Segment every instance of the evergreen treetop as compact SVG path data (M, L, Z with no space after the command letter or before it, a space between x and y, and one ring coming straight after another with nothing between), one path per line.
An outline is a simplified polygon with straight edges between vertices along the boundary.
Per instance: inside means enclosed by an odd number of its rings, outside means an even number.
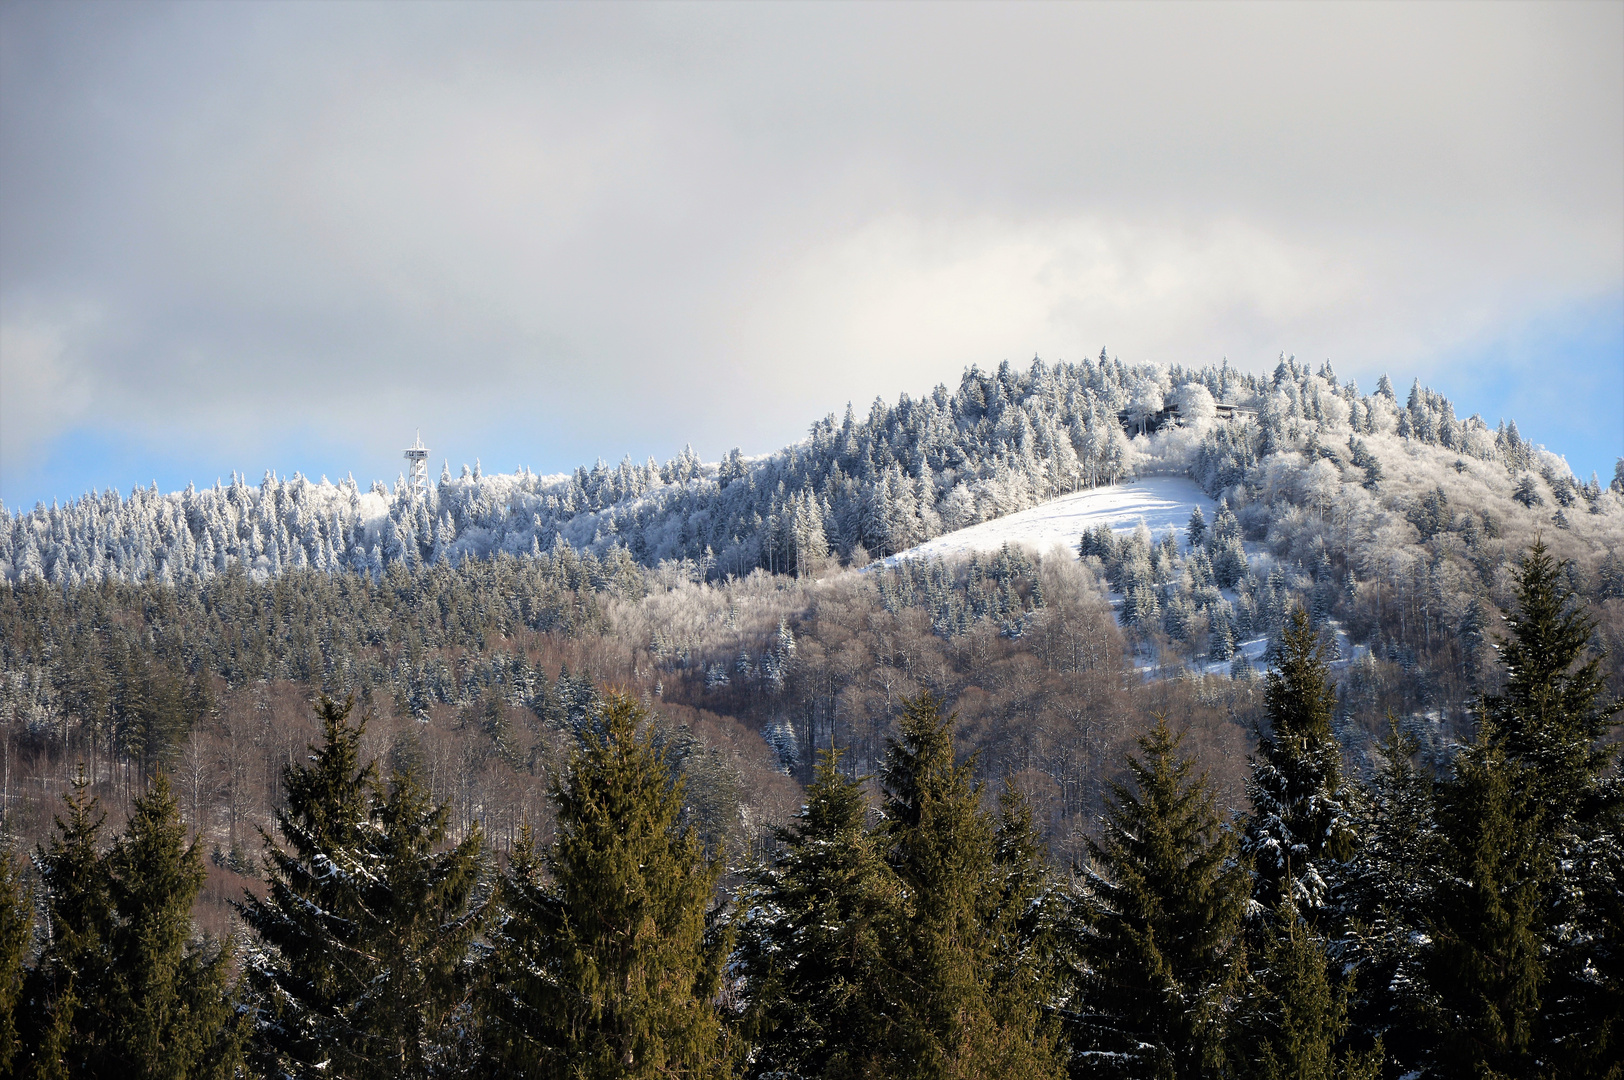
M539 920L535 928L507 926L505 933L535 949L535 964L506 993L541 1019L542 1029L528 1045L517 1045L533 1075L567 1077L720 1077L732 1071L715 1000L729 943L725 933L714 933L711 912L721 865L706 858L696 831L682 827L683 790L656 745L646 711L625 693L606 694L565 775L553 787L558 834L546 863L553 881L539 890L510 872L513 888L541 894L515 914Z
M1259 732L1259 744L1247 790L1253 806L1241 848L1255 866L1254 898L1268 911L1286 900L1312 918L1325 905L1340 864L1353 856L1355 837L1341 777L1341 747L1331 727L1336 700L1320 642L1303 608L1295 607L1281 637L1276 665L1267 677L1265 697L1270 728Z
M1193 759L1178 752L1182 735L1175 736L1160 715L1154 728L1137 740L1140 754L1126 758L1132 784L1114 783L1099 839L1089 841L1091 864L1086 868L1077 909L1078 993L1070 1018L1075 1059L1107 1077L1167 1076L1185 1080L1219 1075L1224 1064L1228 1017L1243 982L1246 952L1240 936L1249 888L1248 868L1238 860L1238 842L1220 819L1204 775L1193 776Z
M1587 811L1595 813L1596 783L1620 748L1602 741L1615 725L1624 702L1607 698L1600 655L1591 649L1595 621L1575 603L1567 576L1538 539L1517 567L1517 607L1504 615L1510 636L1495 643L1507 676L1504 691L1485 700L1484 716L1491 733L1510 759L1528 765L1540 799L1562 822Z
M746 1011L742 1019L747 1038L758 1047L747 1069L750 1076L794 1075L839 1078L875 1075L889 1060L895 1012L888 959L892 941L905 930L899 885L866 821L868 810L861 783L839 773L839 750L821 750L803 811L777 834L782 848L769 865L757 869L743 897L736 966L742 976Z
M908 701L881 767L888 858L902 885L908 930L894 941L897 1076L1049 1077L1061 1074L1058 1033L1042 1008L1051 984L1044 964L1030 963L1019 924L1027 911L1039 865L1029 819L1006 802L1002 837L998 820L982 806L982 788L973 780L974 762L955 763L951 732L955 717L944 716L938 700L928 692Z

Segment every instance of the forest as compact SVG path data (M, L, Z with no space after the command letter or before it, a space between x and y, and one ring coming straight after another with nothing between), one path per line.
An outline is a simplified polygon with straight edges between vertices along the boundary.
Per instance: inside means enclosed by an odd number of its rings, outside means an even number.
M961 724L929 690L906 699L873 776L848 776L836 747L821 751L802 804L739 869L690 803L683 742L625 690L605 691L573 717L567 757L545 792L553 812L546 836L527 821L499 861L477 821L453 835L453 807L434 799L413 756L369 760L354 701L319 700L317 741L282 767L283 794L259 869L264 883L235 902L244 929L220 939L192 934L192 908L208 874L166 772L154 772L114 837L86 772L78 770L27 882L11 859L0 877L0 1067L23 1076L815 1076L1140 1077L1613 1076L1624 1061L1618 933L1624 913L1617 743L1606 739L1624 702L1608 696L1588 617L1539 543L1518 562L1502 692L1483 697L1474 734L1438 772L1425 766L1418 741L1393 722L1368 781L1348 774L1333 723L1337 700L1321 641L1303 607L1291 610L1262 689L1265 720L1244 779L1246 812L1228 816L1180 730L1157 712L1134 740L1080 860L1054 858L1017 783L990 790L957 746ZM35 956L33 888L45 923Z
M1610 485L1575 479L1560 458L1416 385L1402 405L1385 378L1371 395L1283 357L1272 378L1099 361L965 374L960 388L815 423L806 441L764 458L599 466L563 477L449 472L426 491L273 477L169 494L138 488L0 516L0 712L5 845L3 1068L16 1075L1619 1076L1617 703L1624 690L1624 461ZM1090 531L1068 549L871 561L1066 493L1158 474L1191 475L1218 503L1174 533ZM1255 418L1218 419L1216 401L1254 408Z

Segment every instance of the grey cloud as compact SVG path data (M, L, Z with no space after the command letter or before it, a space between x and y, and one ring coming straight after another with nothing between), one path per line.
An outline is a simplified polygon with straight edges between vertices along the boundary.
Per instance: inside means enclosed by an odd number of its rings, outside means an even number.
M383 446L417 423L474 446L483 426L533 426L538 465L559 466L642 439L766 450L843 401L952 379L962 363L1116 348L1135 358L1261 361L1279 348L1338 357L1379 355L1409 365L1553 308L1620 290L1624 129L1619 5L1451 6L406 6L8 5L0 25L0 325L64 344L47 379L15 375L32 354L6 349L5 472L22 470L53 431L90 421L139 433L180 428L249 454L287 424L334 425Z

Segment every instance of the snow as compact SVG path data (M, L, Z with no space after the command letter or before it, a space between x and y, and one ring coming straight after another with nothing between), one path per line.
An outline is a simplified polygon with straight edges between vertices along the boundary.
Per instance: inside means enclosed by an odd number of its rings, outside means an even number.
M1195 507L1200 506L1210 525L1216 514L1216 503L1205 494L1194 480L1177 476L1156 476L1066 495L1020 512L947 533L887 558L881 565L892 565L903 559L941 557L949 560L975 552L996 551L1006 543L1045 553L1058 544L1074 550L1081 534L1103 523L1118 533L1134 530L1142 519L1157 540L1171 528L1183 532Z

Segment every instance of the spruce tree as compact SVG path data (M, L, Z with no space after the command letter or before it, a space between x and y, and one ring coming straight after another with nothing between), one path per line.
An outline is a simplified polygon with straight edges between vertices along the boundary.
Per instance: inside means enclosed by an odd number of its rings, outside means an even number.
M12 1076L14 1063L19 1063L23 1050L21 1042L22 1029L19 1023L23 988L32 941L33 921L33 898L23 883L17 860L9 843L0 842L0 1077Z
M159 773L145 796L136 800L129 824L107 857L115 917L110 938L112 957L108 998L113 1008L109 1065L119 1076L150 1078L232 1076L240 1062L247 1030L236 1014L230 945L192 942L191 909L206 877L196 840L186 845L184 825L164 774Z
M26 982L28 1046L34 1076L210 1077L232 1075L239 1063L246 1030L235 1009L229 946L194 941L190 912L205 875L195 843L187 845L177 806L161 773L147 793L135 801L128 829L105 854L98 849L103 816L81 769L68 800L68 817L56 821L57 835L36 855L49 923L49 944Z
M240 910L266 946L250 959L250 976L260 1002L257 1053L264 1068L294 1075L362 1077L424 1077L454 1071L467 1063L466 1035L473 1025L468 953L485 911L479 887L483 841L477 829L454 846L445 847L448 810L431 803L413 772L396 773L387 788L379 785L374 767L360 765L359 742L365 723L350 723L351 702L340 706L324 698L319 707L326 737L308 765L289 765L283 773L289 803L276 820L288 850L273 846L267 859L268 895L244 900Z
M1511 636L1497 644L1507 677L1502 693L1485 699L1482 726L1486 738L1504 755L1511 803L1532 831L1531 871L1546 866L1537 931L1547 964L1533 1053L1572 1076L1603 1075L1624 1071L1624 999L1619 942L1624 935L1614 900L1624 887L1618 871L1624 824L1624 789L1610 770L1620 747L1608 738L1624 702L1609 696L1601 669L1602 656L1592 648L1594 622L1574 598L1563 569L1537 541L1518 566L1516 609L1505 616Z
M482 836L476 825L458 844L446 847L449 808L432 804L415 771L395 773L386 791L374 792L371 862L377 873L362 886L368 959L375 972L368 992L351 1013L350 1024L364 1036L370 1075L402 1077L436 1076L461 1068L472 1053L464 1043L473 1023L473 986L467 966L470 948L487 912L482 884Z
M1219 1076L1224 1066L1228 1019L1245 975L1245 950L1240 937L1249 887L1248 869L1238 861L1238 841L1221 821L1204 775L1192 777L1193 761L1178 752L1180 741L1160 715L1153 730L1138 739L1140 755L1126 760L1133 785L1113 783L1100 839L1088 841L1091 858L1076 905L1073 945L1079 961L1076 994L1069 1016L1075 1063L1089 1075L1112 1077L1168 1077L1180 1080Z
M776 832L781 848L770 864L757 870L739 904L744 911L734 963L743 980L744 1034L755 1046L747 1075L851 1078L876 1075L886 1067L892 1020L887 963L889 943L903 931L899 883L882 856L878 839L866 826L867 805L860 783L839 773L839 751L821 751L805 806L792 824Z
M502 885L509 911L499 927L496 972L498 1067L509 1073L541 1077L721 1077L732 1071L715 999L727 946L726 936L707 932L720 865L706 859L696 831L680 827L683 789L658 750L645 710L625 694L606 694L563 778L553 787L558 834L546 861L551 880L543 882L533 856L521 851Z
M1343 956L1357 971L1360 992L1352 1003L1352 1028L1361 1044L1381 1039L1391 1060L1412 1064L1418 1062L1428 1040L1420 1016L1426 985L1415 943L1423 938L1428 905L1443 855L1434 812L1434 782L1417 764L1420 741L1390 717L1388 734L1378 748L1375 773L1366 796L1358 802L1363 840L1348 878L1345 900L1351 919L1351 946Z
M1003 821L983 808L983 787L973 781L974 762L955 763L951 733L955 717L942 715L940 703L928 691L905 703L898 738L891 741L881 767L887 858L902 884L907 921L904 932L892 941L896 1014L893 1076L1045 1077L1063 1074L1058 1031L1043 1009L1051 981L1047 957L1030 949L1021 924L1041 882L1042 862L1029 825L1007 802Z
M1247 989L1247 1000L1242 1008L1232 1056L1240 1076L1266 1080L1371 1080L1380 1075L1382 1052L1380 1044L1360 1054L1341 1045L1349 1027L1349 1003L1352 996L1351 980L1336 986L1326 941L1314 932L1289 904L1284 903L1276 910Z
M1437 786L1437 878L1425 901L1423 928L1427 934L1418 961L1427 988L1420 1012L1429 1037L1423 1057L1439 1076L1532 1075L1542 1071L1536 1041L1548 963L1544 948L1545 891L1555 870L1539 838L1544 809L1531 802L1518 768L1485 730L1454 759L1452 776Z
M361 765L359 745L365 722L350 722L353 700L340 704L324 697L318 707L324 737L307 764L289 763L282 772L286 803L275 817L284 848L267 837L265 897L246 896L238 910L261 944L248 957L249 982L256 999L255 1055L263 1071L297 1076L352 1075L365 1067L354 1055L363 1040L351 1023L352 1014L369 987L372 970L365 953L362 901L357 887L362 876L373 871L365 855L370 831L370 792L377 779L373 765Z
M1562 567L1553 560L1542 542L1535 541L1518 568L1516 609L1504 615L1511 637L1496 643L1507 678L1503 692L1485 700L1485 719L1509 759L1529 767L1526 779L1536 786L1529 794L1550 810L1544 827L1554 844L1573 843L1586 820L1611 809L1599 781L1619 749L1604 742L1624 703L1607 695L1600 654L1590 648L1596 624L1576 602Z
M1266 704L1270 730L1260 733L1247 790L1253 807L1242 842L1242 851L1255 869L1254 900L1271 912L1280 902L1289 902L1315 924L1355 847L1355 836L1341 778L1341 747L1331 728L1335 697L1319 641L1303 608L1295 607L1283 631L1276 665L1266 680Z
M542 1060L558 1050L549 1036L548 1021L542 1011L548 1002L540 987L556 979L549 950L548 930L561 924L557 900L546 879L544 854L537 849L534 832L528 821L524 823L497 884L478 1014L480 1047L484 1075L540 1075Z
M68 815L54 818L54 833L48 844L37 849L34 859L43 893L48 945L25 981L25 1044L35 1076L46 1077L107 1073L112 1050L111 939L114 920L110 876L99 841L105 817L81 767L74 777L72 791L63 795Z

